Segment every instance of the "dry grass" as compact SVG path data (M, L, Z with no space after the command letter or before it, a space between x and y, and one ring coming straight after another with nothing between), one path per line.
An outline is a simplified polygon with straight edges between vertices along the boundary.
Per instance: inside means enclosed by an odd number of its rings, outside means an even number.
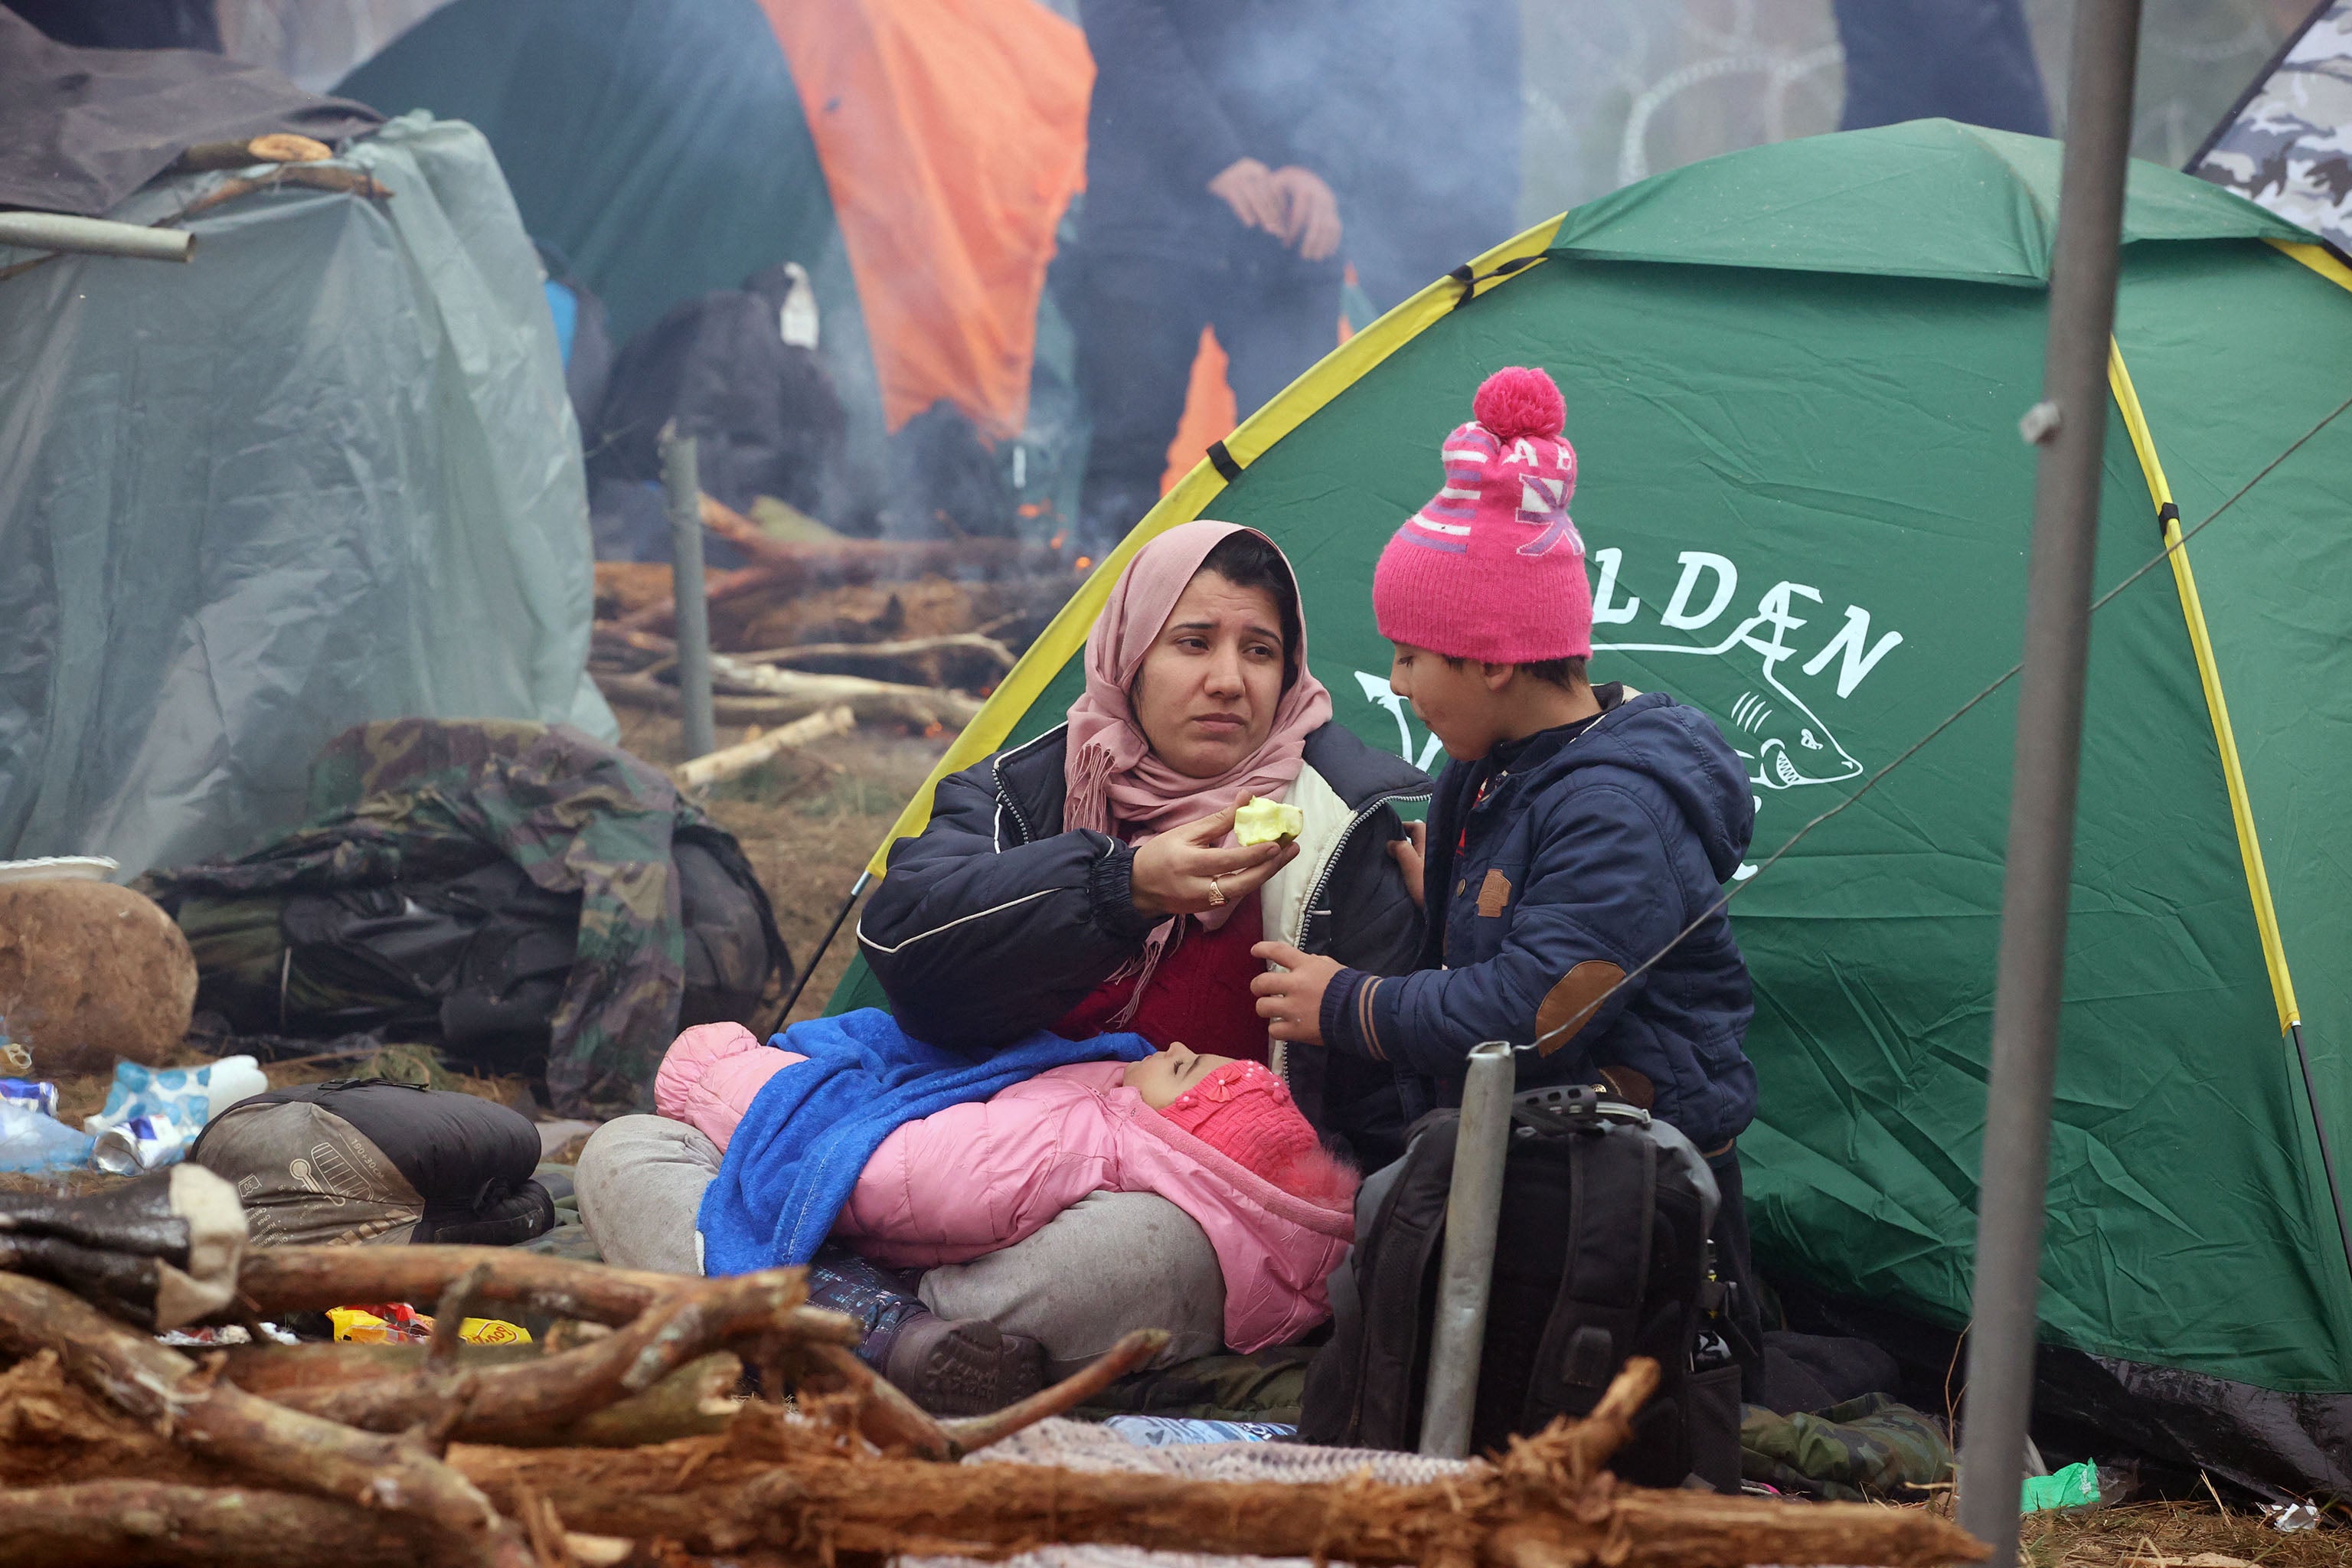
M2266 1568L2342 1568L2352 1560L2352 1534L2338 1527L2283 1533L2249 1510L2222 1513L2209 1503L2148 1502L2081 1511L2059 1510L2031 1514L2024 1519L2021 1561L2034 1568L2234 1568L2246 1563Z

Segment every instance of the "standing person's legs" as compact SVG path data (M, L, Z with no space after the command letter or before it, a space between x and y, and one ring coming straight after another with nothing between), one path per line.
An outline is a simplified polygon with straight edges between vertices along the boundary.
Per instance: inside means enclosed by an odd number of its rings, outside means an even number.
M1307 263L1266 235L1245 234L1234 247L1234 262L1209 301L1209 316L1219 342L1228 356L1227 378L1234 392L1238 416L1244 420L1337 346L1342 269L1338 259Z
M1084 479L1076 552L1099 560L1158 500L1169 448L1182 417L1191 370L1206 315L1202 269L1192 264L1144 256L1089 255L1079 271L1074 314L1079 387L1092 427Z
M1214 1252L1199 1226L1170 1201L1150 1194L1096 1193L1019 1243L968 1263L934 1268L924 1275L918 1293L941 1319L986 1318L1008 1332L1032 1337L1045 1345L1047 1380L1056 1380L1079 1370L1135 1328L1165 1328L1172 1337L1153 1365L1166 1365L1218 1352L1223 1343L1224 1281Z

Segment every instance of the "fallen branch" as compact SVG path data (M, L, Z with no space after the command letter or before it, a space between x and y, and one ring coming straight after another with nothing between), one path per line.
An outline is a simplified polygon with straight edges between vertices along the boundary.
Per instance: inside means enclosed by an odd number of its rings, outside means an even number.
M240 1263L237 1291L260 1317L298 1310L321 1311L354 1301L433 1301L478 1263L490 1268L478 1287L478 1300L538 1311L553 1317L614 1325L627 1324L653 1302L699 1283L692 1277L632 1270L501 1247L446 1245L398 1247L295 1246L247 1250Z
M729 1396L740 1380L742 1364L736 1353L722 1350L687 1363L646 1390L596 1410L566 1426L553 1426L507 1440L532 1447L625 1447L720 1431L737 1408ZM256 1344L234 1347L226 1352L222 1377L247 1392L283 1402L289 1392L342 1387L414 1373L426 1363L425 1347L412 1343ZM533 1345L467 1345L457 1365L464 1370L536 1363L545 1352Z
M837 706L848 706L861 721L894 721L924 730L935 723L960 730L979 710L979 700L946 689L900 686L853 677L808 675L753 666L737 666L724 677L730 683L753 687L755 679L735 671L757 671L759 696L720 694L714 697L714 717L718 722L777 724ZM611 702L673 714L679 710L677 689L640 674L597 676L598 687ZM726 655L711 655L714 677L721 676L721 664L735 665Z
M627 1327L573 1350L513 1363L467 1368L451 1375L429 1355L425 1366L394 1375L347 1384L279 1389L272 1396L279 1404L370 1432L391 1433L423 1426L469 1442L525 1443L580 1421L594 1411L647 1391L677 1370L738 1338L772 1335L793 1343L803 1339L794 1314L807 1293L801 1269L778 1269L696 1283L651 1305Z
M183 1447L291 1489L412 1517L441 1534L446 1556L507 1568L529 1568L533 1559L527 1541L469 1482L408 1440L367 1434L289 1409L197 1373L186 1357L117 1323L65 1289L17 1275L0 1273L0 1345L20 1357L51 1350L71 1379L137 1419L156 1425Z
M290 132L272 132L247 139L198 143L186 148L173 163L173 170L202 171L239 168L262 163L292 163L322 162L333 157L331 147L312 138Z
M744 664L788 665L819 659L855 659L896 660L942 652L974 651L996 662L1002 669L1010 669L1017 657L1000 640L973 631L898 640L864 643L804 644L729 656Z
M750 565L706 574L706 601L713 606L764 594L788 599L826 589L883 582L904 582L932 575L992 581L1010 577L1049 577L1060 582L1074 582L1069 566L1050 548L1007 540L898 541L845 540L819 545L785 542L771 539L744 519L760 542L753 545L731 533L721 534L754 558ZM669 635L675 628L675 598L666 594L610 622L616 629ZM705 521L710 521L712 501L705 497Z
M787 750L806 746L856 728L856 714L847 706L837 706L767 731L742 742L687 762L673 770L673 776L682 789L698 789L738 777L763 766Z
M389 200L394 193L363 171L331 164L287 163L259 175L234 177L195 199L157 226L181 223L235 199L275 188L291 185L356 195L373 200Z
M405 1518L327 1500L242 1487L215 1488L134 1479L114 1479L0 1491L0 1568L116 1568L124 1563L235 1565L238 1568L407 1568L434 1560L435 1538Z
M1036 1423L1073 1409L1160 1353L1171 1338L1165 1330L1137 1330L1122 1337L1109 1351L1076 1373L1012 1405L988 1415L943 1422L945 1432L960 1454L978 1451Z
M983 1416L940 1422L845 1348L820 1347L802 1363L802 1385L819 1390L845 1389L858 1398L857 1422L861 1434L881 1449L901 1448L927 1459L953 1460L985 1447L1038 1422L1074 1408L1159 1352L1169 1341L1165 1330L1138 1330L1124 1336L1109 1351L1078 1373L1013 1405Z

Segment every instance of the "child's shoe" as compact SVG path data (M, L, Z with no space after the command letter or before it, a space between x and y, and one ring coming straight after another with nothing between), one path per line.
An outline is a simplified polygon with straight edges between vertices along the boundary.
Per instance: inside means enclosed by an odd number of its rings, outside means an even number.
M884 1367L884 1375L926 1410L940 1415L980 1415L1002 1408L1039 1391L1044 1382L1044 1346L1035 1339L1005 1333L986 1320L945 1321L925 1310L898 1325Z

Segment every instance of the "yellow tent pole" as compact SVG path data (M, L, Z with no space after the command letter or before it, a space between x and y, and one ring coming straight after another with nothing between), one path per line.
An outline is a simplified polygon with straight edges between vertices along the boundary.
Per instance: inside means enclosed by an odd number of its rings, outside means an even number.
M2282 1034L2301 1021L2258 838L2240 755L2235 742L2212 645L2179 524L2179 513L2118 345L2110 341L2109 382L2156 506L2221 762L2226 788Z

